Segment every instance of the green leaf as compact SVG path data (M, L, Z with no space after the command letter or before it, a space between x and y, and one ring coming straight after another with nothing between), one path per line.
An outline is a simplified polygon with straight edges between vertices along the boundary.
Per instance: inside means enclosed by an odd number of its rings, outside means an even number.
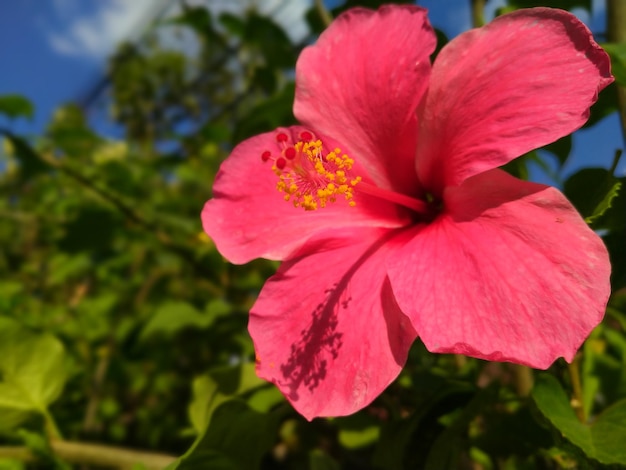
M606 43L601 45L610 56L611 62L611 72L619 85L626 86L626 43Z
M240 470L233 461L221 452L210 450L198 450L183 457L174 463L167 466L165 470L203 470L207 469L216 470Z
M40 433L29 431L25 429L21 429L17 432L24 444L36 457L42 468L53 470L72 470L69 464L65 462L52 451L48 438L44 435Z
M273 20L267 17L261 16L253 11L250 11L247 16L244 40L244 44L249 46L258 48L263 55L266 63L271 67L276 68L289 68L294 66L296 58L295 52L287 35Z
M58 286L70 280L74 280L83 276L88 272L93 269L93 263L89 255L85 252L75 255L68 255L62 252L57 252L54 256L49 259L50 273L48 280L49 286Z
M593 126L607 116L617 111L618 96L616 83L614 82L601 92L599 94L598 99L592 106L590 112L590 116L587 122L582 126L585 128Z
M449 415L451 421L447 428L441 432L437 438L430 447L428 451L428 456L423 468L426 470L455 469L459 468L460 458L463 452L468 446L467 430L472 420L489 408L489 403L494 401L498 391L496 387L486 387L488 388L478 390L469 403L455 414Z
M551 153L557 157L561 166L566 162L570 154L572 147L572 135L568 135L554 142L543 147L543 149Z
M189 303L179 301L165 302L155 313L143 328L139 336L139 341L143 342L149 339L157 336L168 337L172 337L186 328L205 329L212 325L218 317L226 314L229 310L224 310L217 304L204 313L199 311Z
M57 399L65 384L67 377L66 359L63 345L52 335L34 333L13 320L5 317L0 317L0 414L3 418L0 422L0 429L11 430L35 411L47 416L47 406Z
M170 470L202 470L210 468L229 470L242 470L259 468L260 460L271 448L275 442L281 417L276 413L260 413L251 409L243 402L239 400L231 400L224 403L216 409L210 424L203 434L197 440L192 447L176 464L172 466Z
M598 222L600 217L612 206L619 194L619 190L621 186L621 181L612 176L610 172L605 169L597 168L588 168L580 171L571 176L564 184L564 193L588 222ZM594 227L598 228L602 228L602 224Z
M248 400L248 406L257 411L264 412L268 411L278 403L283 401L282 396L275 387L268 387L266 382L256 375L254 363L245 363L237 366L230 366L217 368L205 375L196 377L193 382L193 399L188 408L189 418L195 430L199 433L209 425L213 414L218 406L236 396L241 397L249 395Z
M380 421L370 415L362 413L357 413L350 416L337 418L333 421L339 430L338 437L339 443L344 447L348 449L355 449L367 446L372 444L378 440L380 433Z
M234 36L241 37L245 36L246 25L244 21L239 17L229 13L224 13L219 16L219 21L228 31L228 32Z
M614 197L610 200L610 210L607 211L596 224L595 227L605 228L612 231L622 231L626 230L626 177L623 177L618 180L621 184L621 186Z
M34 108L31 102L21 95L2 95L0 98L0 113L5 115L13 119L19 117L24 117L32 120L34 113Z
M0 458L0 470L26 470L26 467L24 462L17 460Z
M621 228L623 229L613 231L603 236L603 240L608 249L612 267L611 282L613 292L616 292L620 289L626 287L626 251L625 247L626 233L626 228Z
M439 421L439 417L464 407L474 394L474 389L460 382L451 382L429 373L419 375L414 379L422 388L424 396L414 412L410 417L400 420L391 420L383 425L378 443L375 450L372 461L376 468L393 470L405 468L425 468L425 460L444 429Z
M7 139L12 147L13 152L20 164L20 173L23 180L28 179L49 169L49 165L42 160L34 149L30 145L27 141L7 131L0 131Z
M551 447L553 442L550 432L540 425L532 414L528 407L511 408L513 409L504 409L492 410L484 415L481 419L484 432L472 439L472 443L493 458L502 459L510 455L531 456L538 449Z
M270 98L262 102L249 111L246 116L242 116L237 125L234 137L234 141L240 141L257 133L266 132L270 129L296 122L293 116L292 108L295 90L295 84L289 83L281 90Z
M309 466L310 470L341 470L341 466L333 459L326 453L316 449L310 452L309 457Z
M211 12L205 8L201 7L192 7L186 6L183 10L182 14L176 17L167 20L165 23L183 25L188 27L195 31L199 36L213 43L222 43L221 35L217 34L213 26L213 22Z
M591 215L585 218L585 221L590 224L597 220L600 217L610 208L611 208L613 200L617 197L622 185L623 184L619 181L613 184L613 185L598 204Z
M532 396L539 410L558 431L569 441L581 449L587 456L604 464L626 464L626 420L626 400L622 400L605 409L603 413L597 416L592 424L581 423L577 418L562 387L555 378L547 374L541 374L536 381Z
M345 448L352 449L363 447L375 443L378 439L380 432L379 426L369 426L362 429L357 429L353 430L345 429L341 430L338 437L339 441Z
M199 434L207 427L210 422L213 411L221 404L228 400L228 396L220 393L218 385L212 377L208 376L197 376L192 383L192 388L193 398L188 408L188 415L194 430Z
M65 235L59 242L59 247L63 250L71 253L75 253L81 251L90 251L92 252L109 248L111 244L117 227L115 214L108 210L95 206L87 206L82 208L75 218L69 221L65 226Z
M74 104L69 104L57 109L54 113L53 118L47 129L47 135L55 149L60 149L65 154L83 159L101 145L102 139L93 132L88 125L85 113L80 107Z

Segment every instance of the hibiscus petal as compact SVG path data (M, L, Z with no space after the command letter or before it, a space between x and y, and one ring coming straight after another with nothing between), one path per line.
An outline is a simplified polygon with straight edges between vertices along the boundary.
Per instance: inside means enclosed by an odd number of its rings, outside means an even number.
M458 353L489 360L515 362L545 369L560 355L571 361L578 348L590 332L602 319L610 291L610 267L607 252L600 238L588 227L565 197L557 189L518 180L499 170L492 170L466 180L461 186L447 189L445 195L446 212L429 225L405 232L406 246L390 255L388 273L399 306L409 317L427 348L433 352Z
M426 90L430 73L429 55L435 50L436 38L426 16L426 10L415 6L385 6L376 11L359 8L352 9L338 17L322 35L314 46L308 47L300 55L296 68L296 93L294 112L300 122L335 138L350 151L353 157L362 161L378 186L406 193L414 193L418 187L414 166L417 123L415 111Z
M472 175L500 166L529 151L555 141L581 127L588 118L590 106L596 101L599 91L612 82L609 57L594 41L588 28L567 11L544 8L536 8L503 15L484 27L472 30L460 35L443 48L433 66L430 89L421 112L417 164L418 177L433 193L440 195L444 186L458 184Z
M283 264L276 275L268 280L250 314L249 331L254 341L257 355L257 372L259 376L275 383L296 409L309 420L318 416L337 416L350 414L369 404L396 378L406 360L409 349L416 335L408 319L399 309L391 291L384 267L385 257L393 247L393 231L378 229L345 229L334 233L332 238L317 237L302 248L299 257Z
M305 211L284 200L284 194L276 189L278 178L271 168L272 161L263 162L260 156L267 150L274 156L280 156L282 149L275 136L282 132L294 141L303 131L311 132L301 127L295 126L253 137L239 144L221 166L213 187L213 198L206 203L201 215L204 229L216 244L221 254L234 263L244 263L259 257L281 260L298 248L314 233L350 226L371 226L394 227L408 223L408 215L390 203L362 194L355 194L356 207L350 207L345 200L339 200L315 211ZM359 163L355 162L353 176L361 175L366 183L369 178ZM332 149L336 143L326 138L322 138Z

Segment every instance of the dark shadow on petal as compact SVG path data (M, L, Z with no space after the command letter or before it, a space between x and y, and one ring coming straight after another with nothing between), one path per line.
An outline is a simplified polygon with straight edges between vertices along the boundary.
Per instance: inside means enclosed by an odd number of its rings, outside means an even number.
M291 344L289 358L279 367L285 380L280 382L284 389L288 389L287 395L290 400L298 400L299 396L298 391L301 387L305 387L312 391L326 378L329 366L327 357L338 358L343 344L343 333L337 331L338 319L341 312L347 310L353 300L350 291L350 282L357 270L391 238L398 232L389 233L372 244L345 273L338 282L327 288L320 295L323 299L311 313L311 320L308 326L299 332L299 339ZM381 301L373 296L372 301ZM284 272L288 272L288 268Z
M394 295L390 280L386 277L382 287L382 291L381 295L382 299L383 313L387 326L387 333L391 351L397 364L403 365L406 363L408 352L413 342L418 337L409 318L403 313L398 304Z

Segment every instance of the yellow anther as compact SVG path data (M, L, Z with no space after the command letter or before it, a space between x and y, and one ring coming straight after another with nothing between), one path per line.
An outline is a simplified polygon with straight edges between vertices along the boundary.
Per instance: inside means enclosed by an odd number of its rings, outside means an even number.
M292 202L295 208L300 207L307 211L315 210L326 207L328 203L336 203L338 195L343 197L351 207L355 207L354 194L354 188L361 180L361 176L350 177L345 173L351 170L354 164L354 160L337 148L325 154L321 140L307 142L299 141L294 144L295 158L292 152L287 159L280 157L280 169L275 162L272 169L279 179L276 185L277 190L284 193L283 200Z

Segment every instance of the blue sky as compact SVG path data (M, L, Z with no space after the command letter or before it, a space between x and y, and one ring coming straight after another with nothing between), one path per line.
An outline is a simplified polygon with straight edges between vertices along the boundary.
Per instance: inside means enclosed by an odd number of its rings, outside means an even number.
M173 0L22 0L18 2L1 2L0 15L0 61L2 68L0 79L0 95L12 93L23 94L36 104L36 114L31 123L23 121L12 124L13 129L20 132L36 134L42 130L57 106L68 101L82 101L103 77L106 69L106 59L119 40L136 38L146 29L148 20L177 2ZM615 150L621 143L618 118L614 115L600 124L576 136L573 153L564 170L569 175L582 166L609 166ZM470 26L469 0L421 0L420 4L429 8L431 22L452 38ZM275 12L277 21L288 27L293 38L306 34L306 27L299 15L312 4L311 0L265 0L264 10ZM594 33L603 32L605 20L605 0L595 0L592 15L578 10L577 15L589 25ZM204 0L215 8L235 10L251 0ZM489 0L487 18L491 18L495 9L502 4L502 0ZM621 175L626 173L626 162L622 162L618 171ZM203 3L203 0L194 0L188 3ZM537 179L544 179L538 172Z

